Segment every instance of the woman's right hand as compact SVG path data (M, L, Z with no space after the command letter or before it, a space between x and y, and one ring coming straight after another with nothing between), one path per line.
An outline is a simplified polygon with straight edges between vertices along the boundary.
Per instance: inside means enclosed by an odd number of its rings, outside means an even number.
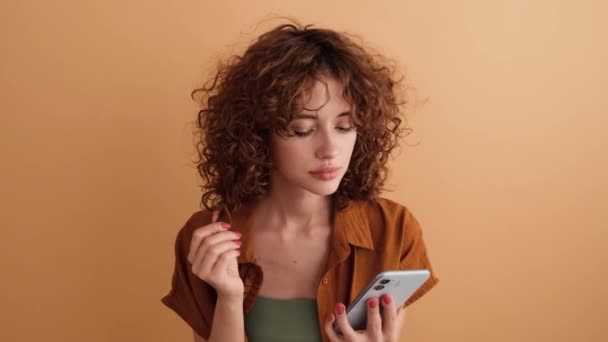
M229 231L230 225L227 223L217 222L219 215L219 211L213 211L212 216L212 223L196 229L193 233L188 256L188 260L192 266L192 272L201 279L209 284L215 289L219 296L226 298L242 298L244 294L244 285L239 275L238 269L237 256L239 255L240 241L240 233Z

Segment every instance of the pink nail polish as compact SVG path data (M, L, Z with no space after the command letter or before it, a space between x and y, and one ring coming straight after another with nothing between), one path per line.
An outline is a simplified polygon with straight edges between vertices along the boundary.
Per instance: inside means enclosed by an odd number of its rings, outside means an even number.
M333 318L333 313L329 312L328 311L326 318L327 322L332 322L334 317Z
M391 296L387 294L383 296L383 302L388 305L389 304L393 301L392 300Z
M338 303L336 307L336 311L339 315L343 314L345 310L345 306L341 303Z
M225 228L225 230L230 228L231 227L230 223L222 222L221 225L224 230Z
M368 307L372 309L377 307L378 303L378 300L375 298L373 298L368 301Z

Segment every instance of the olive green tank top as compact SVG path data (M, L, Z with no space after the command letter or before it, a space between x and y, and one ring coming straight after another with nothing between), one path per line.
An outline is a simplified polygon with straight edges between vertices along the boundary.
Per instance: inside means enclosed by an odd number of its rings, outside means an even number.
M258 296L255 301L254 305L245 317L245 329L247 336L249 342L280 342L291 341L295 342L304 341L322 341L319 329L317 306L316 299L293 299L289 300L268 298L269 297Z

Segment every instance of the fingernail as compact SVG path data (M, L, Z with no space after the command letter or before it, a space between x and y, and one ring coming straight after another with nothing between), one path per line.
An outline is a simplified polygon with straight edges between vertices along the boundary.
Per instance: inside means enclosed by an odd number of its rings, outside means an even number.
M234 232L234 234L238 237L236 238L240 238L242 235L242 234L238 232Z
M390 304L392 301L392 297L389 295L387 294L383 296L383 302L386 304Z
M231 227L230 223L222 222L221 224L222 228L227 229Z
M326 318L327 322L332 322L334 318L333 315L333 313L329 312L328 311Z
M341 303L338 303L336 307L336 311L339 315L343 314L345 310L345 306Z
M378 303L378 300L375 298L373 298L368 301L368 307L372 309L377 307Z
M233 240L234 243L238 246L242 245L241 244L241 241L239 240Z

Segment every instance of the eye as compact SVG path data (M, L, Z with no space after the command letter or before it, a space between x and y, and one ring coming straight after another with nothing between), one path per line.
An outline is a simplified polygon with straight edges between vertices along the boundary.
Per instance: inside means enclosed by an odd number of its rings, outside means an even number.
M294 135L299 136L301 137L310 135L313 131L314 130L302 131L298 131L294 130L293 133Z
M337 129L343 132L348 132L354 129L354 126L349 126L347 127L337 127Z

